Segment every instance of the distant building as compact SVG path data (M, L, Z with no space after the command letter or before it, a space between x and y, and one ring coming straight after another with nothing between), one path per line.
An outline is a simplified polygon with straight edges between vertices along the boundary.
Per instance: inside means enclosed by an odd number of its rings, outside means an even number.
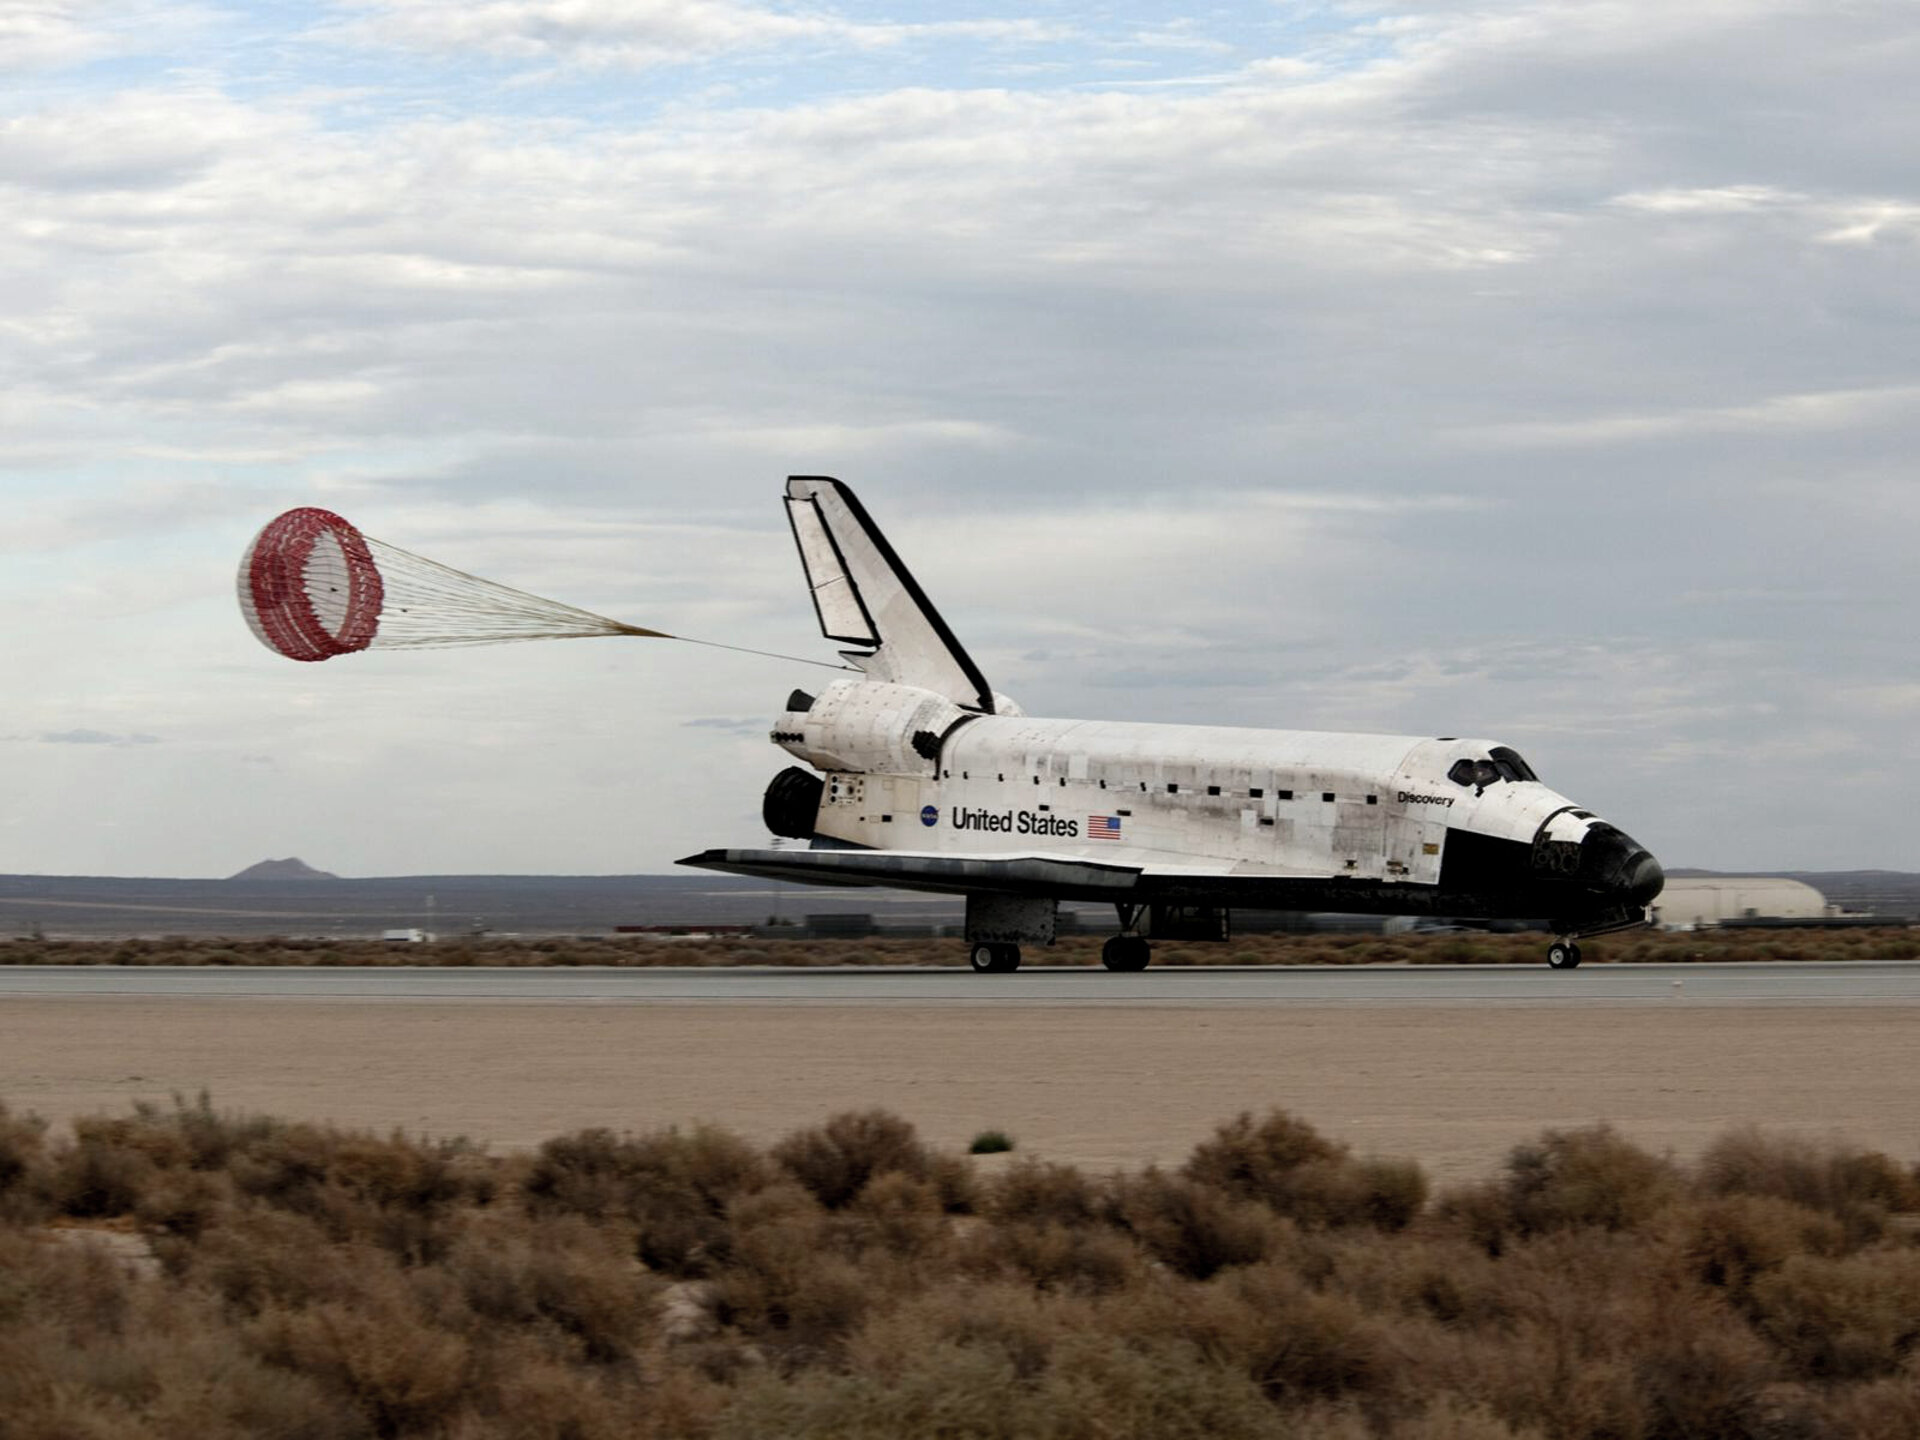
M1808 921L1826 918L1834 913L1823 894L1805 883L1787 878L1756 876L1711 876L1707 877L1670 877L1652 910L1655 923L1667 929L1691 929L1750 920L1784 920Z

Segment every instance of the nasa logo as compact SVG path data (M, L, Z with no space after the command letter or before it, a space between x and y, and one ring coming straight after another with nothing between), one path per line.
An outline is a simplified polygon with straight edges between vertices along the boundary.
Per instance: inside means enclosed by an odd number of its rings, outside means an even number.
M923 826L934 827L938 821L938 808L934 805L930 804L923 807L920 816Z

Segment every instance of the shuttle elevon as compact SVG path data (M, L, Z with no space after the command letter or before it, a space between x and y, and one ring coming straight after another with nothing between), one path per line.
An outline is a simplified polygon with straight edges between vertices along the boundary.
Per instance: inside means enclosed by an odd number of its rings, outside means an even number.
M827 885L880 885L965 895L972 967L986 972L1017 969L1022 945L1051 943L1059 900L1112 903L1119 929L1103 950L1108 969L1137 970L1149 963L1149 938L1225 940L1233 907L1493 919L1549 917L1558 936L1547 955L1556 969L1579 965L1578 938L1643 924L1665 878L1655 857L1620 830L1547 787L1513 748L1486 740L1032 718L991 687L849 488L828 477L790 477L785 501L822 631L862 673L812 694L793 692L771 738L799 763L776 775L764 799L767 828L810 847L709 850L679 862L720 871Z

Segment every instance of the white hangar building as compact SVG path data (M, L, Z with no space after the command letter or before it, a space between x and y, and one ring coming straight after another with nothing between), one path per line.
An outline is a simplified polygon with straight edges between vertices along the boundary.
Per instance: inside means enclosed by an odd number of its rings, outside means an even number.
M1746 919L1819 919L1835 913L1822 893L1807 884L1787 878L1756 876L1712 876L1704 877L1670 877L1652 910L1655 924L1667 929L1687 929Z

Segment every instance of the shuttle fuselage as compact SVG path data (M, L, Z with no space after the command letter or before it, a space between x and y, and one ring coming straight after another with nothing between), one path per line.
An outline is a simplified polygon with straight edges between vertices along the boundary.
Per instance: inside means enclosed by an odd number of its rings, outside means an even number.
M1547 920L1563 938L1549 952L1555 966L1578 964L1577 937L1642 923L1664 880L1657 860L1618 829L1542 783L1515 750L1488 740L1033 718L990 689L851 494L837 482L803 477L789 482L789 506L824 632L859 648L845 653L866 673L810 695L795 691L771 738L801 764L777 776L764 802L767 827L810 848L709 851L682 863L824 884L881 884L966 894L975 968L1014 969L1020 944L1051 941L1057 901L1105 901L1116 905L1121 931L1106 951L1110 969L1139 969L1148 955L1136 921L1149 917L1154 935L1224 939L1231 907Z

